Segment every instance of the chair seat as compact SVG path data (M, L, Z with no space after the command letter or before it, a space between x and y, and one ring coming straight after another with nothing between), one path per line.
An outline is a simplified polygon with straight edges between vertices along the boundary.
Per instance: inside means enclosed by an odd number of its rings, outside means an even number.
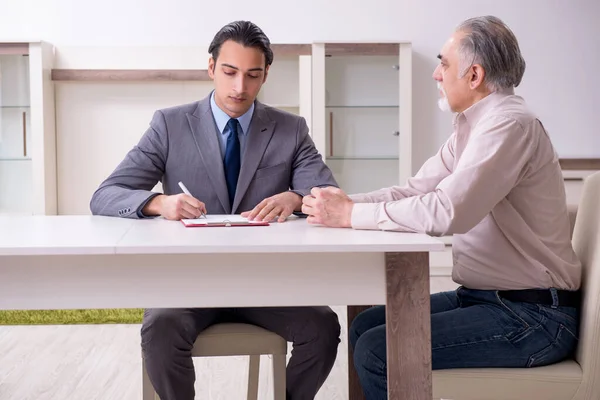
M579 363L569 360L548 366L532 368L495 368L433 370L433 387L434 399L477 400L516 400L531 399L560 400L571 399L577 391L582 381L583 373Z
M260 355L264 354L283 355L287 355L287 343L283 338L276 334L260 327L251 324L235 323L220 323L212 326L203 331L198 337L194 344L191 356L198 357L231 356L242 355Z

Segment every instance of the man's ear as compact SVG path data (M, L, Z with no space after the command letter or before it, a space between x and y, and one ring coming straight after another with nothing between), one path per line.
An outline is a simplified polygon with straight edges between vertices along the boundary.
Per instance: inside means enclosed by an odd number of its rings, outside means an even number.
M485 76L485 71L482 66L478 64L474 64L471 68L471 76L469 82L471 89L476 89L483 84Z
M267 65L265 69L263 81L263 85L266 82L268 74L270 67L270 65Z
M209 57L208 66L208 73L210 78L213 79L214 79L214 75L215 65L216 65L215 60L211 57Z

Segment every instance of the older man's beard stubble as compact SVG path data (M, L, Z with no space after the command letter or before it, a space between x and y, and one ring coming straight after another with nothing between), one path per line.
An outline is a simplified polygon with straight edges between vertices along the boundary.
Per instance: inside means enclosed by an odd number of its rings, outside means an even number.
M442 92L443 96L444 97L439 98L438 101L438 106L442 111L446 112L450 112L451 110L446 94L440 82L437 82L437 86L440 91Z

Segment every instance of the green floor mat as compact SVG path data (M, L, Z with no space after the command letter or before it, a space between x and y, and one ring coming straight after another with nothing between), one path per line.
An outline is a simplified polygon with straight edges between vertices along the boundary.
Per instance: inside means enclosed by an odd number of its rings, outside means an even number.
M79 310L7 310L0 311L0 325L57 325L80 324L138 324L142 322L143 313L143 309L83 309Z

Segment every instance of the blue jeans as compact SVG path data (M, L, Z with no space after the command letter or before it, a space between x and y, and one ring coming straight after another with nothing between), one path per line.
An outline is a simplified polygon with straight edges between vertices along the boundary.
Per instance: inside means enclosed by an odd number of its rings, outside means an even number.
M556 307L531 303L513 302L500 298L495 290L474 290L461 287L455 291L433 294L431 300L432 369L498 367L534 367L555 363L572 356L577 343L579 313L577 308L560 306ZM364 311L355 318L350 327L349 339L354 351L354 362L366 399L371 400L387 399L387 382L385 306L377 306Z

